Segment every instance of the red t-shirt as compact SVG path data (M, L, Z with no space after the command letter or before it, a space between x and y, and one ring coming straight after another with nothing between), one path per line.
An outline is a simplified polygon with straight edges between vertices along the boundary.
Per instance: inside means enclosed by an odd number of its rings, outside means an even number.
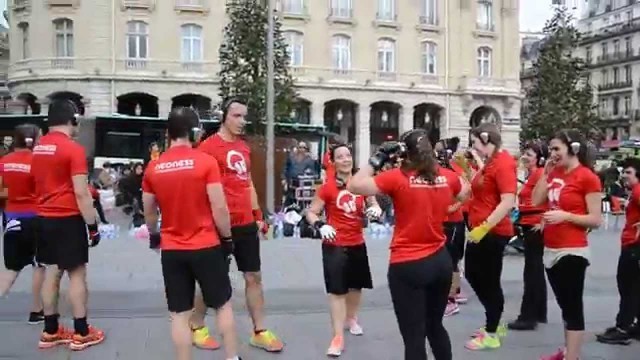
M161 250L197 250L217 246L220 242L215 226L210 203L206 189L207 185L220 183L220 172L216 161L210 157L188 146L175 146L170 148L157 159L150 162L144 174L142 186L143 192L155 195L159 207L162 214L161 229Z
M198 149L214 157L218 164L220 171L221 179L230 213L232 226L240 226L250 224L255 221L252 213L251 190L251 174L250 149L244 141L239 139L231 142L223 140L218 133L204 140L198 147Z
M325 242L330 245L345 246L351 246L363 244L364 240L362 228L365 205L365 198L360 195L355 195L344 189L339 189L337 185L336 181L329 181L319 187L318 192L318 196L324 203L327 216L327 223L333 227L336 231L336 238L334 242Z
M38 201L37 214L44 217L65 217L81 215L73 187L72 177L78 175L87 175L88 171L86 157L84 148L62 132L53 131L43 136L33 150L33 156L31 172L34 178Z
M535 186L543 175L544 173L544 169L535 167L530 173L518 196L519 201L519 205L518 207L521 215L520 224L525 225L533 225L540 224L542 220L542 213L546 210L545 206L532 206L532 197Z
M489 161L480 172L476 174L471 183L473 197L469 205L469 220L472 227L480 226L490 215L496 208L501 201L501 194L505 194L510 193L515 195L517 191L517 163L507 151L501 150ZM502 236L514 236L513 226L509 215L507 215L493 228L491 229L490 233Z
M8 197L5 211L9 212L26 213L31 212L35 213L37 201L34 178L31 174L31 167L33 155L31 151L25 150L19 150L7 155L0 160L0 175L2 179L3 186L8 189Z
M335 173L335 167L331 159L330 155L330 151L326 151L323 157L322 163L325 170L325 178L328 179L332 179L336 176Z
M624 228L622 232L621 237L622 246L624 247L640 242L640 238L636 238L636 234L637 230L634 225L640 221L640 184L636 184L632 189L626 209L626 220Z
M435 184L428 184L423 181L412 172L405 174L399 169L393 169L381 173L375 177L375 182L379 190L392 198L396 223L390 247L391 252L390 263L398 263L421 259L434 254L445 245L446 239L443 230L443 223L448 216L447 209L443 204L450 204L453 196L457 196L461 189L460 182L455 182L450 186L443 172L439 170Z
M448 185L452 188L457 185L454 184L456 181L461 188L461 181L460 176L455 171L445 168L441 168L440 170L447 179ZM450 213L445 221L454 223L463 222L464 218L461 207L453 213ZM457 201L453 196L449 205L454 205Z
M567 173L564 168L558 167L551 172L547 177L549 186L548 191L548 207L552 210L562 210L573 214L586 215L588 212L585 196L592 193L599 193L602 191L600 179L595 173L585 166L580 166ZM587 229L569 222L565 222L557 224L544 224L543 235L545 246L549 248L576 248L588 246L587 237Z

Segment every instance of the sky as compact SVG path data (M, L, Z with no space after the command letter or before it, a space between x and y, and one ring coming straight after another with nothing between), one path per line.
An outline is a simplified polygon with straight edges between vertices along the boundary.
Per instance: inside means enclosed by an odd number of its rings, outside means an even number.
M553 10L551 4L551 0L520 0L520 31L541 31L544 25L546 20L552 16Z

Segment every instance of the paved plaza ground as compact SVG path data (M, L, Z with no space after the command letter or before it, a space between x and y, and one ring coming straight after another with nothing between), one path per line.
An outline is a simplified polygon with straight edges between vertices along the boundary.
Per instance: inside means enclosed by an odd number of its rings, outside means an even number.
M105 330L107 335L105 343L80 353L71 353L65 349L41 351L36 348L41 327L26 325L26 315L30 303L28 271L21 277L8 298L0 300L0 359L49 360L75 359L100 360L171 360L173 356L158 254L147 250L145 243L128 237L123 225L120 237L105 241L91 252L89 272L91 322ZM267 322L286 342L284 353L274 355L250 348L247 344L250 322L244 307L243 285L237 272L232 273L235 290L234 300L242 343L241 354L244 360L273 359L290 360L297 359L308 360L323 359L331 335L323 284L319 243L311 240L283 239L263 242L263 277L268 317ZM618 299L615 280L619 243L619 229L598 230L592 234L593 260L588 272L585 297L587 328L588 332L583 359L640 360L640 341L628 346L613 346L596 343L593 334L612 324L616 314ZM365 332L364 337L347 336L346 350L342 358L350 360L402 360L402 343L392 310L386 278L388 237L367 239L375 289L365 293L363 310L360 316ZM467 352L463 346L470 333L483 323L483 309L466 286L470 301L458 315L445 320L453 343L454 360L474 359L537 360L540 355L555 350L562 342L562 325L558 308L550 292L549 299L549 323L536 331L523 333L510 332L499 351L478 353ZM517 316L522 290L522 277L523 258L509 255L505 260L503 281L506 297L505 320ZM209 352L197 350L193 358L199 360L224 360L222 351ZM71 314L68 302L63 298L62 314Z

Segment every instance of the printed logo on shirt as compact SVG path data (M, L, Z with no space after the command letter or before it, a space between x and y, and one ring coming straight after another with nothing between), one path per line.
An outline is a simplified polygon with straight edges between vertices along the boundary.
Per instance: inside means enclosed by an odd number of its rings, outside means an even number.
M346 190L341 190L338 194L336 201L336 206L343 211L346 216L351 218L355 218L354 214L357 210L357 206L356 202L357 196L353 194Z
M446 176L437 176L432 184L419 176L410 176L409 179L410 187L415 188L441 188L448 187L448 184Z
M559 207L559 201L562 190L566 184L563 179L555 178L550 181L548 192L548 198L550 207L555 209Z
M5 163L3 166L5 172L15 172L26 173L30 173L30 171L31 165L27 164L17 163Z
M227 152L226 160L228 169L229 169L235 172L237 177L243 180L248 180L248 171L245 159L242 153L234 150L231 150Z
M34 155L55 155L57 149L57 145L38 145L34 147L33 152Z
M193 159L185 159L181 160L166 162L159 163L155 165L154 170L158 173L165 173L179 171L190 170L194 168L195 163Z

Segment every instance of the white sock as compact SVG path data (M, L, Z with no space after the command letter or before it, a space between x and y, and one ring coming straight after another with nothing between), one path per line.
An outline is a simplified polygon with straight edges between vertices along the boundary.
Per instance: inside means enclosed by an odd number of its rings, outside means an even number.
M232 358L228 358L227 360L239 360L241 359L237 356L236 356Z

